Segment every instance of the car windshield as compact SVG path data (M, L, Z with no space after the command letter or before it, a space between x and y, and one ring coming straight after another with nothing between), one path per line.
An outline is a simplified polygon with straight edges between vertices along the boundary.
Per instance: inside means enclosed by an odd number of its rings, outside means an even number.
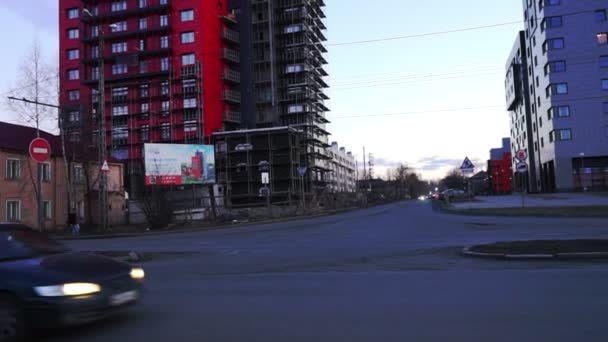
M50 239L44 234L29 230L18 229L16 230L0 231L0 260L10 260L28 258L43 255L53 254L66 252L67 248L55 241Z

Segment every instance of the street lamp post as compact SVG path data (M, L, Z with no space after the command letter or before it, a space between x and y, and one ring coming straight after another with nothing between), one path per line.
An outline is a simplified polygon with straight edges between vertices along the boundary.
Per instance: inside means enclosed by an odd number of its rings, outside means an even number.
M99 126L99 140L98 145L100 174L99 175L99 203L100 225L102 230L106 230L108 225L108 210L109 206L108 202L107 183L107 172L101 170L102 165L106 162L107 157L106 136L105 98L105 79L104 42L104 28L100 26L99 33L98 56L98 73L99 113L100 117ZM83 13L92 19L95 16L87 9L83 9ZM117 25L110 25L111 29Z

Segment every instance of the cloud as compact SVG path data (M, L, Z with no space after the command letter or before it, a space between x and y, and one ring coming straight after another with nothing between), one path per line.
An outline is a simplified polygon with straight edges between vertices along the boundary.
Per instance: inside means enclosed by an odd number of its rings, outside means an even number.
M11 0L9 1L3 1L0 5L0 10L11 12L18 16L25 21L29 22L33 26L41 30L56 31L58 27L58 0L23 0L17 1Z
M439 156L433 156L431 157L423 158L417 161L414 165L417 169L424 171L434 171L446 168L455 168L460 166L462 162L462 159L450 158L442 158Z

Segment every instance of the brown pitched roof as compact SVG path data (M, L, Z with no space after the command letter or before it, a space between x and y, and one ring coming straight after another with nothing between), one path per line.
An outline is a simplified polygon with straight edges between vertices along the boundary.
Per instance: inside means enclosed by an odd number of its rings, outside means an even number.
M36 130L35 128L3 122L0 121L0 148L2 148L24 153L29 153L29 145L32 140L37 137ZM40 133L40 137L45 139L51 144L51 152L53 156L62 156L60 137L41 130Z

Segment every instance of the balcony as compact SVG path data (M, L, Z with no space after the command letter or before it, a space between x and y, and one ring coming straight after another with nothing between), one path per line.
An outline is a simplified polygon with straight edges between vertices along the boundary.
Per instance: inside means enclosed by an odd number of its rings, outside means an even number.
M226 101L227 102L238 104L241 102L241 96L240 92L232 90L225 90L222 94L222 100Z
M223 120L226 122L241 124L241 113L237 111L229 110L225 110L223 114Z
M224 27L221 31L220 35L222 39L226 40L226 41L238 44L240 41L240 36L238 32L231 29L225 28Z
M221 52L221 58L227 61L229 61L235 63L240 63L240 56L238 52L231 49L225 48L223 48Z
M240 73L237 71L230 69L224 69L222 73L222 78L225 82L226 81L234 83L240 83Z
M82 21L86 23L97 23L105 21L115 20L133 16L146 16L152 14L158 14L167 13L170 8L169 4L163 4L165 5L158 4L160 5L153 5L142 7L143 8L135 7L127 8L126 10L111 12L109 11L95 15L92 17L86 16L82 16ZM92 1L83 1L92 3Z
M143 35L149 35L154 34L167 33L171 31L171 26L150 26L145 29L139 29L131 30L116 32L107 32L103 35L104 41L114 41L114 40L131 38ZM93 44L98 44L100 37L99 35L97 36L83 36L80 42Z

